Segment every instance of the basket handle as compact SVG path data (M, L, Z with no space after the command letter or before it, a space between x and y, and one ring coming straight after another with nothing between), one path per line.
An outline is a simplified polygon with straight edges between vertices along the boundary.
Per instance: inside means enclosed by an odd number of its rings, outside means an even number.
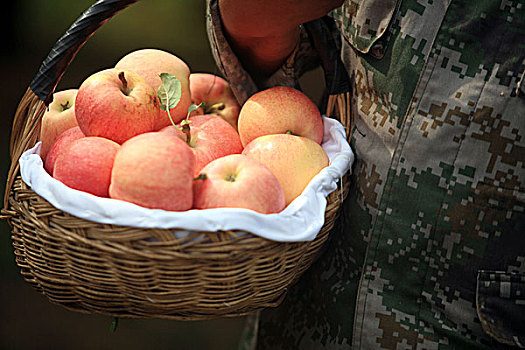
M71 26L66 32L57 42L41 65L38 72L32 81L30 85L31 90L47 105L51 102L52 94L66 69L67 69L79 50L96 31L100 27L117 13L139 0L99 0L87 9Z
M140 0L99 0L88 8L70 27L56 43L42 63L36 75L33 79L18 106L13 119L12 130L10 141L10 150L11 162L7 177L4 204L7 209L9 193L19 169L18 160L22 153L36 143L40 127L40 120L47 106L51 102L53 93L61 78L80 49L95 32L100 27L117 13Z
M340 57L341 51L341 45L333 38L332 33L336 25L331 17L326 16L321 18L305 23L303 25L313 46L319 57L324 72L327 91L328 95L336 95L350 92L351 88L350 80L346 69Z
M327 91L326 109L325 113L327 116L334 117L342 123L346 131L348 141L350 141L351 134L354 122L351 106L351 94L352 86L350 77L341 59L341 42L336 40L332 33L337 32L335 22L330 16L325 16L318 19L305 23L304 26L313 47L319 56L320 62L324 72Z

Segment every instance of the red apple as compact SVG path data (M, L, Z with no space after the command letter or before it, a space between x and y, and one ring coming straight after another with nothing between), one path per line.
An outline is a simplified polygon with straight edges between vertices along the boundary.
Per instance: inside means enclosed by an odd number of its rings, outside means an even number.
M78 126L69 129L65 131L60 135L52 146L47 155L44 162L44 167L47 172L51 175L53 175L54 165L57 158L63 150L67 148L72 142L85 136Z
M212 115L196 115L189 118L190 137L188 141L185 134L173 126L169 126L161 130L177 137L185 141L191 148L195 156L195 176L207 164L213 160L231 154L238 154L242 152L243 148L238 134L230 124L218 116Z
M198 105L204 102L205 105L204 110L204 114L215 114L226 120L237 131L237 124L240 108L240 106L236 99L228 82L223 78L213 74L207 73L191 73L189 79L190 92L193 104Z
M272 171L279 181L283 189L286 201L286 205L290 204L297 196L299 196L310 181L320 170L329 165L329 159L326 153L320 145L308 138L304 137L286 134L274 134L259 137L248 144L243 151L243 154L261 162L265 165Z
M143 207L176 211L183 211L191 208L193 200L192 187L194 175L195 158L192 151L185 142L167 133L157 132L151 132L136 136L123 143L115 158L109 192L110 197L134 203Z
M97 136L107 138L118 143L122 143L133 136L146 132L153 131L154 123L160 112L160 107L156 93L142 77L136 73L129 71L113 69L106 69L93 74L82 83L77 94L75 105L76 118L81 129L86 136Z
M168 73L176 77L181 82L181 98L179 102L175 107L170 109L170 114L174 123L177 123L187 116L189 106L191 105L191 100L189 86L189 82L190 70L188 66L182 59L171 53L162 50L149 48L137 50L129 53L120 59L115 66L115 68L133 71L144 77L150 86L157 92L162 82L160 78L160 73ZM158 130L171 124L171 122L166 111L162 110L155 121L154 130Z
M199 209L218 208L225 207L250 209L264 214L277 213L283 210L285 206L285 199L283 190L274 174L261 163L241 154L233 154L216 159L202 169L201 174L206 174L205 179L195 179L194 184L194 208Z
M57 157L53 173L53 177L62 182L69 187L103 197L108 197L108 190L110 183L112 169L115 156L120 145L113 141L99 137L84 137L74 141Z
M59 136L66 130L78 125L75 114L75 107L74 109L75 100L78 90L76 89L69 89L54 93L52 101L43 115L42 118L40 133L40 141L42 141L41 152L41 157L45 160L49 151Z
M272 134L281 134L288 133L294 135L306 137L321 145L323 137L323 121L317 106L303 93L295 88L281 86L279 87L273 87L259 92L253 95L245 102L240 111L238 123L238 130L243 146L245 146L251 141L260 136Z

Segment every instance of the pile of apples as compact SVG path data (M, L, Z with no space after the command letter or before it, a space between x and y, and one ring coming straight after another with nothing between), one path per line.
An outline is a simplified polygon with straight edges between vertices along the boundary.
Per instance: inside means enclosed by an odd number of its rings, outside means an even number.
M42 157L45 169L49 174L69 187L96 195L130 202L148 208L176 211L226 207L251 209L261 213L276 213L281 211L300 194L313 177L329 163L327 155L320 145L323 137L323 121L317 106L302 92L288 87L275 87L255 93L241 107L237 102L227 81L211 73L192 73L185 62L172 53L156 49L141 49L129 53L120 59L114 67L95 72L82 82L79 88L56 92L42 119L40 136Z

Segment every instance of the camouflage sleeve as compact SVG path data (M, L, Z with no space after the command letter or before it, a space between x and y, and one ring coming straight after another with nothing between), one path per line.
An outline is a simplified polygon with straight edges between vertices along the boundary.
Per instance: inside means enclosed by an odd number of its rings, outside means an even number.
M481 271L478 273L477 298L477 311L484 330L495 339L504 344L514 346L525 347L525 324L522 317L525 313L525 274L490 271Z
M207 0L207 7L206 22L209 40L213 56L218 67L225 79L229 81L236 97L239 103L243 104L246 99L256 92L265 88L279 85L286 86L299 87L298 79L305 72L314 68L318 65L318 57L312 49L306 32L302 27L301 32L300 41L294 50L279 69L264 81L255 82L253 78L245 70L228 43L223 32L221 19L218 4L218 0Z

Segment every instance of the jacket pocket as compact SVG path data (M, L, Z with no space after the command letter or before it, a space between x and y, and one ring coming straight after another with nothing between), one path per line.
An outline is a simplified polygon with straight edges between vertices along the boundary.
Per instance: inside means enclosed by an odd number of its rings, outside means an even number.
M495 271L479 270L477 277L476 303L477 313L479 317L484 331L497 341L504 344L514 346L525 347L525 274L521 273L510 273L499 271Z
M362 53L371 55L377 58L381 58L383 56L387 41L386 34L395 12L401 0L345 0L344 4L333 12L337 27L343 36L353 48Z

